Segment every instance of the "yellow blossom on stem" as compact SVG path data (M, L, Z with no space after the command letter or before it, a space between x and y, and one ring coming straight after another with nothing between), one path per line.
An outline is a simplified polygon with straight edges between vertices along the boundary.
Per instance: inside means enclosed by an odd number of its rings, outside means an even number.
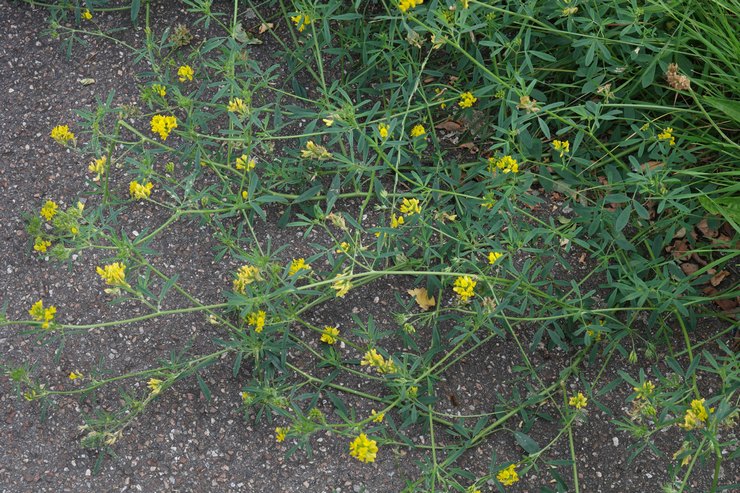
M260 309L259 311L251 313L248 316L247 321L249 325L254 326L255 332L261 333L264 328L266 321L266 312Z
M384 420L385 414L384 412L378 413L375 409L371 409L371 417L373 417L373 422L380 423Z
M69 375L69 379L72 380L80 379L84 378L84 375L81 373L76 371L72 371Z
M140 184L135 180L130 183L129 189L131 197L137 200L142 200L147 198L151 195L151 191L153 187L153 183L149 182L144 185Z
M178 127L176 116L154 115L152 118L150 123L152 132L159 135L162 141L165 141L173 130Z
M418 124L411 128L410 136L413 138L418 137L425 135L426 131L423 125L419 124Z
M228 112L235 113L242 115L247 112L247 108L244 102L241 98L234 98L229 101L227 108Z
M492 157L488 159L489 167L489 171L493 172L497 169L502 170L503 173L517 173L519 170L518 163L516 159L509 155L505 155L497 159Z
M279 442L283 442L285 439L290 429L289 427L276 427L275 429L276 437L276 441Z
M638 387L634 387L633 389L637 394L636 398L641 399L646 399L653 394L655 389L655 385L650 381L645 381L642 385Z
M49 222L57 213L58 209L58 205L54 201L48 200L42 207L40 211L40 215L44 217Z
M507 468L503 469L497 473L497 479L502 485L506 486L510 486L519 481L519 477L517 473L515 464L510 464Z
M303 32L307 26L309 26L312 21L311 17L306 14L300 14L295 16L291 16L291 20L296 26L299 32Z
M98 266L95 270L105 282L109 285L120 287L131 287L125 280L125 275L126 265L120 262L116 262L110 265L106 265L102 268Z
M476 101L477 103L477 99L470 91L460 94L460 100L458 104L461 108L471 108Z
M312 141L307 141L305 149L301 150L301 157L307 159L326 160L331 158L332 154L324 147L316 144Z
M709 414L704 405L705 399L696 399L691 401L690 409L687 410L684 417L684 423L679 425L681 427L687 430L692 430L701 427L708 419ZM710 408L710 412L714 411Z
M184 65L179 67L177 72L178 78L180 82L191 81L193 80L194 72L192 68L188 65Z
M28 313L32 318L36 321L42 322L41 327L44 329L48 329L53 321L57 310L55 306L50 306L47 308L44 307L42 299L32 305L32 306Z
M154 93L162 97L166 97L166 88L164 85L158 84L154 84L151 86Z
M102 156L101 158L91 161L88 167L88 171L96 175L92 180L96 182L99 181L105 172L105 167L107 160L107 156Z
M244 265L237 271L236 278L233 282L233 287L234 291L245 295L246 286L256 281L262 280L258 267L248 265Z
M564 141L556 140L553 141L553 146L555 150L559 152L559 158L563 158L565 153L569 153L570 151L570 144L568 140Z
M41 237L36 237L34 241L33 249L44 254L51 245L51 241L45 240Z
M410 199L406 198L403 198L401 206L399 208L400 212L408 216L415 214L421 213L421 209L419 200L415 198Z
M147 383L147 385L150 389L152 395L157 395L161 392L162 388L163 381L159 379L154 378L150 378Z
M385 139L389 136L390 126L384 123L380 123L378 126L378 132L379 136L383 139Z
M338 328L330 326L325 326L322 333L320 340L327 344L332 345L336 342L340 332Z
M453 291L457 293L463 303L475 295L474 289L477 283L469 276L463 276L455 278L454 284Z
M342 298L347 294L352 287L352 283L348 280L344 279L338 279L333 282L332 287L336 292L336 296Z
M581 409L587 406L588 399L580 391L574 396L570 397L569 401L569 405L574 407L577 409Z
M81 17L86 20L90 20L94 17L93 16L89 9L84 9L81 14Z
M391 228L395 229L404 224L404 218L403 216L399 216L397 217L394 212L391 216L391 224L390 222Z
M375 461L378 450L377 441L367 438L366 434L362 433L350 443L350 455L362 462L368 463Z
M305 262L305 258L300 258L296 259L293 259L290 266L289 271L289 275L291 276L297 273L302 270L311 270L311 266Z
M423 4L424 0L399 0L399 10L400 10L405 13L410 9L412 9L418 6Z
M494 264L497 260L503 256L503 253L499 252L491 252L488 254L488 258L489 264Z
M369 366L376 369L377 373L392 373L396 372L396 368L392 359L386 360L382 355L378 353L376 349L371 349L365 353L361 362L361 366Z
M673 133L673 129L672 127L668 127L662 132L657 135L658 140L663 140L667 141L670 146L674 146L675 144L675 137L671 134Z
M335 253L348 253L350 248L350 246L348 242L342 242L339 244L339 248L335 250Z
M235 160L235 165L237 170L245 170L250 171L256 167L256 161L252 158L246 155L242 155Z
M566 7L568 8L563 8L561 12L561 16L566 17L573 15L578 12L578 7Z
M58 143L67 146L70 142L74 143L76 139L74 133L72 133L67 125L58 125L52 129L50 136L54 140Z

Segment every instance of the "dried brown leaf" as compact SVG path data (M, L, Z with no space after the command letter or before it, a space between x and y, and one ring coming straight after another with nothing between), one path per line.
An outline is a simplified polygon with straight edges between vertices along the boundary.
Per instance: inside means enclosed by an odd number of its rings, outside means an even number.
M711 285L715 287L717 287L726 277L730 275L731 274L727 271L723 270L715 274L710 280Z
M435 306L436 302L434 297L429 297L428 293L426 288L416 288L414 289L407 290L407 293L415 298L415 300L422 310L426 311Z

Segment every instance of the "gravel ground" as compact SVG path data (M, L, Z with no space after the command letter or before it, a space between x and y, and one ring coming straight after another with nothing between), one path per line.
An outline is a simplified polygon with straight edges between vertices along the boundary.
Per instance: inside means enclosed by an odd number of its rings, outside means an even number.
M232 376L230 360L210 367L203 376L213 391L212 401L205 401L194 379L183 381L156 401L115 446L117 457L107 459L98 475L92 473L97 454L79 447L81 412L92 410L90 401L60 398L42 423L38 403L29 403L15 394L9 380L0 378L0 493L29 492L177 491L186 492L397 492L416 476L421 453L385 448L374 464L361 464L348 457L346 441L329 436L314 437L314 454L310 459L300 452L287 458L288 441L276 445L272 426L243 419L239 394L246 375ZM46 199L75 205L84 187L87 164L78 156L60 148L47 136L52 126L77 122L74 109L94 107L95 100L114 90L116 103L135 104L138 96L130 54L108 41L88 37L89 47L76 49L68 60L57 41L44 34L48 12L19 3L2 3L0 7L0 105L4 112L0 127L0 304L7 303L9 319L24 318L26 309L40 297L54 301L64 321L77 324L131 317L137 313L136 305L109 305L93 269L105 258L87 252L66 267L33 255L21 214L37 210ZM193 339L195 351L208 352L220 331L201 316L180 316L161 321L131 324L112 330L95 329L82 337L69 338L58 360L53 350L20 333L7 331L0 334L1 360L35 365L37 374L56 388L72 385L66 377L70 371L101 366L114 374L146 369ZM630 437L609 423L615 416L593 409L587 422L575 429L582 492L658 492L666 479L667 459L644 454L628 465ZM162 254L155 263L170 275L178 271L182 285L198 295L202 302L219 302L233 266L213 262L214 239L207 227L184 220L165 232L152 246ZM437 405L451 414L474 413L490 408L507 389L500 376L509 376L520 362L514 341L499 341L460 362L440 385L440 393L449 397ZM351 326L353 313L363 319L372 314L380 326L392 326L393 292L406 288L378 282L360 295L352 292L342 303L325 307L310 314L318 324L330 320L342 326ZM509 434L494 434L491 439L457 463L474 474L484 474L494 451L500 460L516 460L522 453ZM275 224L280 211L270 211L267 222L258 226L265 237L299 252L306 244L294 230L280 230ZM556 351L543 351L531 356L545 381L555 378L569 356ZM139 206L121 218L122 229L132 234L143 225L153 227L165 218ZM550 484L550 475L534 470L508 492L538 492ZM187 17L174 1L156 4L162 28ZM542 420L529 433L540 443L546 443L558 432L558 425ZM629 389L609 394L602 403L619 418ZM667 433L655 442L669 456L678 447L676 434ZM706 491L710 480L707 470L700 470L693 480L694 491ZM627 362L613 361L601 382L610 382ZM139 27L122 34L130 44L140 43L144 32ZM269 63L272 47L255 47L255 57ZM736 463L725 467L725 479L739 476ZM565 442L562 449L552 452L550 459L569 458ZM119 398L112 392L102 408L113 409ZM323 410L331 417L331 404L322 402ZM83 78L94 78L95 85L80 84ZM112 16L100 22L123 23ZM570 474L567 468L560 471L566 479ZM575 252L572 264L580 269ZM523 329L523 340L532 335Z

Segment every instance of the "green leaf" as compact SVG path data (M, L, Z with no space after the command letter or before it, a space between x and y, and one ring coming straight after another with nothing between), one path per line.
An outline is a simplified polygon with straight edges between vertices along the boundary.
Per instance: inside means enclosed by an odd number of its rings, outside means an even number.
M740 102L723 98L707 97L703 100L716 109L719 110L737 122L740 122Z
M130 7L131 20L132 22L136 22L139 13L140 7L140 0L132 0L131 9Z
M527 453L531 455L536 453L540 450L540 446L529 435L516 431L515 430L514 435L517 442Z
M722 215L733 227L736 231L740 232L740 197L722 197L714 199L708 196L700 195L699 198L699 202L706 211L714 215Z
M210 390L203 379L202 378L199 374L196 374L196 378L201 391L207 401L211 401L211 394Z
M632 205L627 205L620 213L617 218L615 222L615 227L617 231L622 231L625 227L629 220L632 210Z

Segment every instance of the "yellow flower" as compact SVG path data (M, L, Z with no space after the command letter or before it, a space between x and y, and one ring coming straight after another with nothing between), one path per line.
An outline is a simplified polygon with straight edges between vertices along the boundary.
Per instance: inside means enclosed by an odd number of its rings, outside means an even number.
M559 151L559 158L563 158L564 154L570 152L570 144L568 140L564 141L556 140L553 141L553 146L556 151Z
M397 228L402 225L404 224L404 218L403 216L399 216L397 217L394 212L391 216L391 228Z
M157 395L161 392L162 388L163 381L159 379L154 378L150 378L147 383L147 385L151 390L151 394L153 395Z
M299 258L297 259L293 259L289 270L289 275L291 276L297 273L302 270L311 270L310 264L305 263L305 258Z
M285 439L290 429L289 427L276 427L275 429L276 437L276 441L279 442L283 442Z
M674 146L675 144L675 137L671 134L673 133L673 129L672 127L668 127L662 132L657 135L658 139L661 140L666 140L670 146Z
M48 308L44 308L42 299L33 304L28 312L31 317L36 321L42 322L41 327L44 329L48 329L55 316L57 310L55 306L49 306Z
M93 18L92 13L88 10L90 9L84 9L82 12L81 17L86 20L90 20Z
M355 440L350 443L350 455L362 462L368 463L375 461L378 450L377 441L370 439L362 432Z
M488 254L488 258L489 264L494 264L497 260L503 256L503 253L499 252L491 252Z
M384 123L380 123L378 126L378 131L379 135L382 139L386 139L389 135L389 131L390 129L389 125L388 125Z
M518 163L516 159L509 155L506 155L497 159L492 157L488 159L489 166L489 170L493 172L497 169L503 170L503 173L507 173L511 172L516 173L519 171Z
M348 280L341 279L337 279L333 282L332 287L336 292L336 296L342 298L347 294L352 287L352 283ZM336 276L339 277L341 276Z
M246 114L247 108L244 102L241 98L234 98L229 101L227 108L228 112L236 113L241 115Z
M291 16L291 20L295 23L297 28L299 32L303 32L308 25L313 21L308 15L304 14L300 14L295 16Z
M465 9L469 8L469 0L461 0L461 2L463 9Z
M392 373L396 372L396 368L392 359L386 360L382 355L378 353L376 349L371 349L365 353L361 362L361 366L369 366L376 369L377 373Z
M350 248L350 246L348 242L341 242L338 249L335 250L335 253L348 253Z
M154 84L151 86L154 93L160 95L158 96L165 97L166 95L166 87L160 84Z
M40 211L40 215L44 217L48 221L50 220L57 214L58 206L54 201L48 200L43 206Z
M704 405L705 399L696 399L691 401L690 409L687 410L684 417L684 423L678 425L686 430L690 430L701 427L708 419L709 413L714 412L711 408L708 413Z
M477 283L469 276L462 276L455 279L453 291L459 295L461 301L464 302L475 295L474 289Z
M570 16L578 12L578 7L568 7L561 10L561 16L566 17Z
M332 154L324 147L316 144L312 141L308 141L304 150L301 150L301 157L308 159L326 160L331 158Z
M322 333L320 340L330 345L334 345L340 332L338 328L330 326L325 326Z
M50 136L54 140L58 143L67 146L70 142L75 143L75 135L70 131L68 125L58 125L52 129Z
M469 108L473 106L477 99L471 92L465 92L460 95L460 100L458 104L461 108Z
M418 396L418 386L410 386L408 390L408 396L413 399L417 398Z
M152 132L159 134L161 140L165 141L169 135L174 129L178 127L177 120L175 116L154 115L152 118L150 123Z
M506 468L499 471L497 475L497 479L501 484L505 486L509 486L519 481L519 477L516 471L516 464L511 464Z
M252 158L250 158L246 155L242 155L236 159L235 164L237 170L245 170L250 171L256 167L256 161Z
M49 241L45 240L41 237L36 237L34 241L34 247L33 245L34 250L43 253L45 253L52 243Z
M248 191L242 191L241 195L244 200L248 199Z
M420 205L419 200L414 198L410 199L406 198L403 198L402 203L399 209L404 215L410 216L414 214L421 213L421 209Z
M177 72L178 78L180 82L191 81L193 80L194 72L192 68L188 65L184 65L179 67Z
M386 413L377 413L375 409L371 409L371 415L373 418L372 422L380 423L384 420L385 414Z
M264 328L266 321L266 312L262 310L258 310L260 311L254 312L249 314L247 320L249 325L255 326L255 332L261 333Z
M424 126L420 124L416 124L411 130L410 134L412 138L413 138L425 135L426 132Z
M412 9L422 4L423 4L424 0L399 0L399 8L402 12L406 13L409 9Z
M151 191L153 187L153 183L149 182L144 185L140 184L136 181L131 181L129 189L131 197L137 200L142 200L147 198L151 195Z
M110 265L106 265L102 268L98 266L95 270L108 285L124 287L131 287L125 280L125 274L126 266L122 263L116 262Z
M69 375L69 379L72 380L80 379L84 378L84 375L82 373L74 371L72 371Z
M581 409L587 406L588 399L580 392L574 396L570 397L569 401L569 405L574 407L577 409Z
M645 381L642 385L638 387L634 387L633 389L637 394L636 398L641 399L646 399L653 394L655 389L655 385L650 381Z
M245 295L246 286L255 281L262 280L258 267L247 265L243 265L237 272L236 278L233 282L233 287L234 291Z
M92 180L96 182L99 181L104 174L105 170L105 165L107 161L107 156L102 156L101 158L91 161L88 167L88 171L96 175Z

